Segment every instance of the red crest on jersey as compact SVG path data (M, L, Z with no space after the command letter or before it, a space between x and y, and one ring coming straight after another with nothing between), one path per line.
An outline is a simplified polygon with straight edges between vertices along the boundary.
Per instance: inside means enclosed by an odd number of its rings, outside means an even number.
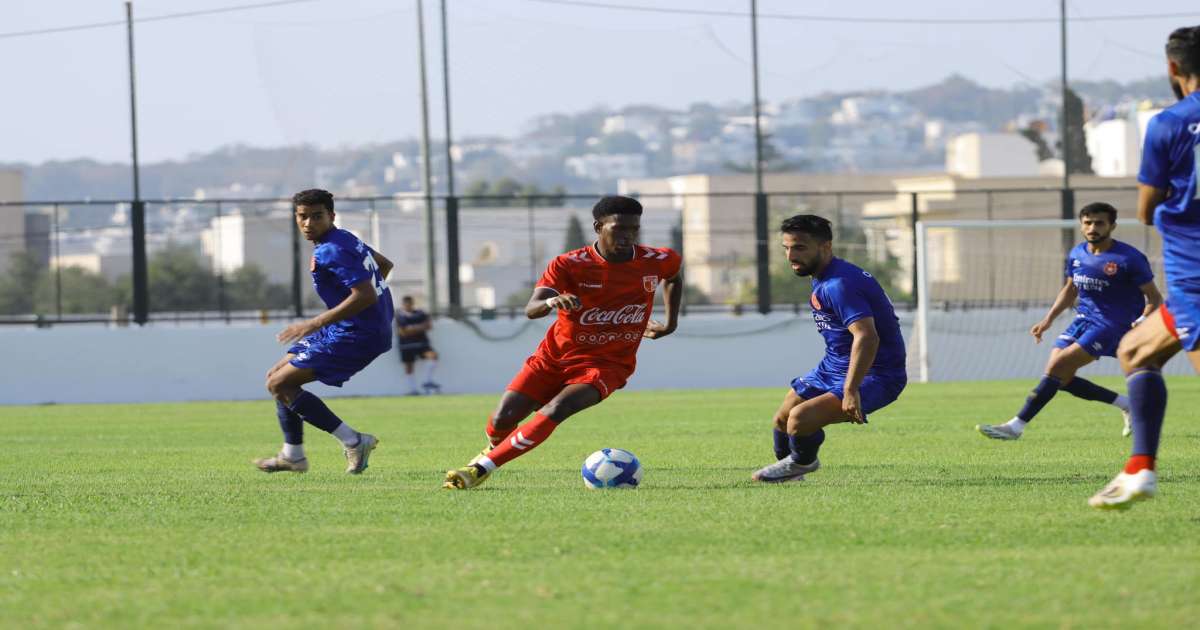
M644 290L649 293L653 293L657 289L659 282L659 277L656 275L647 275L642 277Z
M810 296L810 303L813 309L817 310L821 310L822 306L817 297L814 291Z
M1115 275L1118 271L1118 267L1117 263L1113 262L1108 262L1104 265L1103 270L1105 274L1110 276Z

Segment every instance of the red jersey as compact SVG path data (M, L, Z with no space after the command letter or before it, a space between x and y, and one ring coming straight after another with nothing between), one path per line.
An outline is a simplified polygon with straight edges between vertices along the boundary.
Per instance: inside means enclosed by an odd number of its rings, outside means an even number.
M632 260L610 264L591 246L559 255L550 264L536 286L578 296L582 306L579 310L560 310L535 355L557 363L613 365L625 368L632 372L636 364L636 353L653 309L655 292L660 283L678 275L682 262L681 255L668 248L655 248L637 245Z

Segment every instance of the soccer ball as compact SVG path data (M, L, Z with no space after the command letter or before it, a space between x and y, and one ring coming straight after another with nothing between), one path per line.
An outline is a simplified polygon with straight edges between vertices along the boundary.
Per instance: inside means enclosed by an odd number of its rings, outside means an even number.
M586 487L593 489L616 488L634 488L638 486L642 476L641 464L635 455L626 450L614 448L604 448L589 455L584 462L582 468L582 476Z

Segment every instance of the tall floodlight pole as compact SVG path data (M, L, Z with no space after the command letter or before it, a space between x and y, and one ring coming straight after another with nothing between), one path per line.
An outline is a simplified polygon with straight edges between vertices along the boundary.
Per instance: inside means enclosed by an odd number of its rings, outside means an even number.
M1070 119L1068 106L1067 43L1067 29L1066 0L1060 0L1060 63L1061 83L1060 87L1062 104L1060 142L1062 149L1063 168L1061 217L1065 219L1073 219L1074 209L1073 193L1070 186L1071 148L1069 140Z
M755 225L758 311L764 314L770 312L771 300L768 239L768 200L763 189L763 154L760 105L757 28L757 11L756 0L750 0L753 86L753 105L755 140Z
M148 277L145 241L145 207L140 195L140 169L138 147L135 78L133 18L132 17L132 1L125 1L127 33L127 43L130 107L133 198L131 210L133 315L136 323L143 326L148 320L149 301L148 296Z
M458 316L461 311L461 292L459 272L459 231L458 200L455 194L454 165L452 146L449 66L448 55L448 25L446 0L440 0L442 36L442 56L445 134L446 168L447 173L446 225L448 282L448 303L451 316Z
M422 132L421 138L422 180L422 189L425 205L424 213L426 250L425 281L426 294L430 311L436 313L438 309L438 301L436 281L436 258L433 195L431 178L428 97L427 87L423 8L423 0L416 0L416 9L418 34L419 72Z

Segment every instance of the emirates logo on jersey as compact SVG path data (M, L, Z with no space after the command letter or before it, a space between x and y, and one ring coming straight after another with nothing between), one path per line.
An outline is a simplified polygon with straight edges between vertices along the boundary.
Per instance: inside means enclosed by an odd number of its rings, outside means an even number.
M1108 262L1104 265L1103 270L1105 274L1111 276L1115 275L1118 271L1118 267L1117 263L1113 262Z
M619 325L644 323L647 318L647 310L645 304L631 304L612 310L604 310L594 307L586 310L580 315L579 324L587 326L594 325Z

